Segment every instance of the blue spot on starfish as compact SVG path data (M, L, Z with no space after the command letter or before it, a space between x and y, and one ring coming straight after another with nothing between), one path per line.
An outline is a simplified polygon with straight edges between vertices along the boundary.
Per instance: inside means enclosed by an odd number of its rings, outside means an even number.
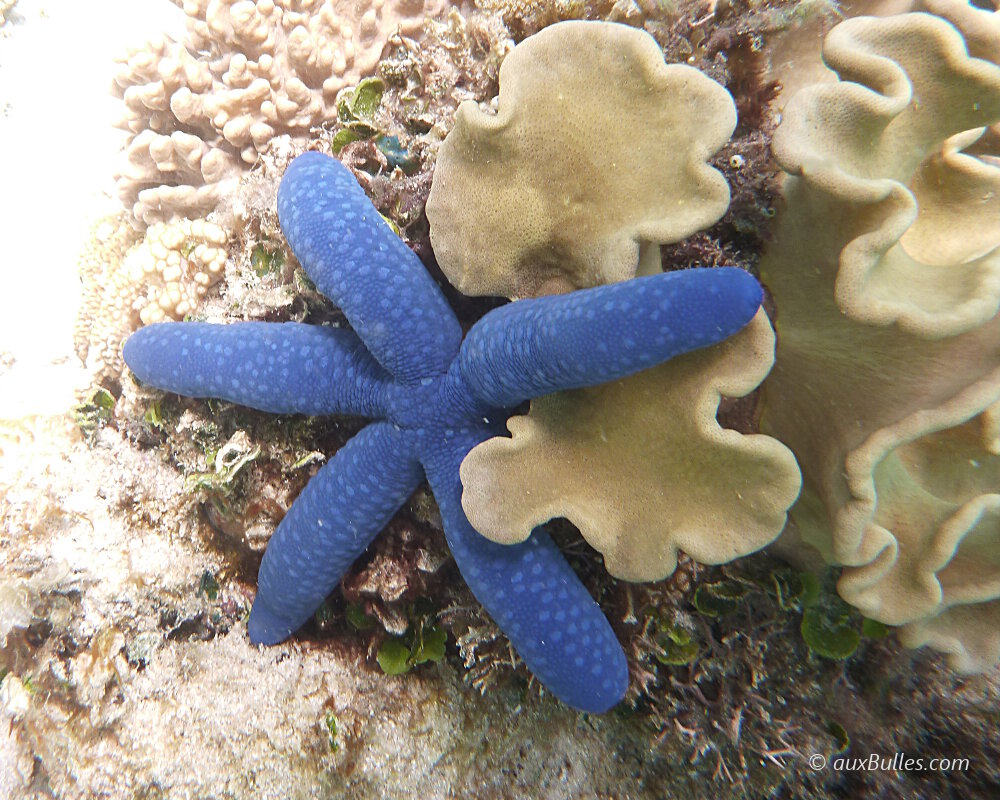
M473 530L462 509L459 465L473 446L501 434L510 409L533 396L615 380L688 351L720 341L741 329L756 314L763 293L751 275L734 268L700 269L650 276L564 295L515 302L487 313L463 339L459 323L422 263L387 226L347 169L326 155L310 152L298 157L287 169L277 196L280 224L295 254L318 288L345 312L353 331L296 323L161 323L138 330L125 344L124 359L140 380L183 395L220 398L274 413L353 414L374 418L311 479L275 531L264 555L247 631L254 643L280 643L308 620L349 568L426 476L439 506L448 545L471 590L503 630L535 676L558 698L581 710L601 713L622 700L628 680L626 659L609 623L547 534L540 528L523 544L507 546L490 542Z

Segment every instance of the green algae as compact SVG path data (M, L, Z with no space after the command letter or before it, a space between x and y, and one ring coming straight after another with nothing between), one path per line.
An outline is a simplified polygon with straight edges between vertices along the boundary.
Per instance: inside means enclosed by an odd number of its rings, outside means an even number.
M383 672L389 675L396 675L406 673L414 667L427 662L439 662L445 657L447 634L443 628L430 622L430 617L420 616L413 621L405 634L400 637L391 637L384 640L378 649L377 660Z
M97 387L84 402L76 406L73 410L73 418L84 437L89 443L93 443L98 431L112 420L116 401L113 395L106 389L102 387Z

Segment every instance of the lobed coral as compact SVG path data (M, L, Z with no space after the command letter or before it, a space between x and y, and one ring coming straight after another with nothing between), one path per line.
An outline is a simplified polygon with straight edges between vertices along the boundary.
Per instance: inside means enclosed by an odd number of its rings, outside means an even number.
M221 277L226 258L227 233L219 225L203 220L188 220L184 219L168 224L158 223L147 230L142 246L127 254L123 266L128 273L130 285L148 285L138 313L141 324L148 324L166 319L180 319L194 311L200 297Z
M410 36L419 32L425 18L440 11L441 1L371 0L176 0L187 16L187 33L183 43L163 38L128 53L114 81L126 107L120 125L132 134L117 185L123 201L140 222L206 214L232 186L245 165L254 163L276 133L303 135L316 125L336 119L335 106L338 91L373 72L389 35L398 30Z
M838 590L867 616L903 628L904 642L929 643L951 653L954 667L980 670L1000 660L997 608L1000 596L1000 465L994 414L1000 393L1000 228L996 202L1000 187L1000 152L991 129L1000 117L999 16L955 0L933 0L925 13L848 20L833 29L824 43L823 58L841 80L807 87L790 100L774 140L774 153L789 176L784 185L785 207L761 272L778 309L777 363L766 383L762 429L790 445L801 465L806 489L791 515L796 525L785 538L816 548L828 562L845 566Z
M74 338L77 355L99 379L116 379L122 368L120 349L125 338L140 325L167 319L181 319L195 310L210 287L221 279L226 259L227 234L222 227L206 220L180 220L152 225L140 241L124 216L102 221L97 225L81 258L80 273L84 288Z

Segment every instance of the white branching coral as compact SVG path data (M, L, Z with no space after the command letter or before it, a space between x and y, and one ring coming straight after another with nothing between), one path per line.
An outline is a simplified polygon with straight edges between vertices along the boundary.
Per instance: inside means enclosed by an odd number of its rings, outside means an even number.
M118 125L133 133L118 180L119 194L138 220L148 223L176 216L202 216L211 210L245 166L254 163L276 133L303 135L315 126L334 119L337 91L373 73L388 37L398 30L411 37L419 32L426 18L441 10L443 0L175 0L188 17L186 40L177 43L165 37L127 53L114 81L126 107Z
M223 228L204 219L152 224L139 244L123 216L100 224L82 258L80 272L84 287L75 338L77 354L98 377L115 376L121 367L120 347L125 338L140 325L169 319L179 320L196 309L209 288L221 279L226 260L227 234Z

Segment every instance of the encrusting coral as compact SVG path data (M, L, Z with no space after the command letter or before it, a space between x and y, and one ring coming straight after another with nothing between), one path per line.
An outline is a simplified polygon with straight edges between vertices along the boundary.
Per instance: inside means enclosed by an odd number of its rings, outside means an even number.
M125 338L135 327L129 327L130 306L134 297L124 301L127 283L121 270L125 254L142 238L128 222L124 214L98 221L93 227L78 262L78 273L82 285L80 305L74 330L74 350L82 363L90 364L97 378L115 375L121 368L120 347Z
M487 541L469 525L460 503L459 464L473 446L497 433L506 410L533 396L610 381L672 357L716 342L742 329L758 311L762 295L756 280L739 269L711 269L662 274L564 296L527 300L497 309L483 317L462 341L461 328L439 290L413 254L383 222L346 168L323 154L306 153L287 168L278 197L279 218L291 246L320 289L338 302L356 332L295 324L245 323L222 327L201 323L164 324L141 329L125 344L125 359L140 379L182 394L225 398L268 411L310 413L350 412L380 419L359 432L307 485L272 537L262 563L248 629L253 642L279 643L306 622L426 474L439 506L449 547L470 588L500 625L534 674L560 699L583 710L605 711L624 697L628 676L624 654L605 618L546 533L538 529L526 543L504 547ZM624 333L619 341L609 341L612 329Z
M660 49L648 34L609 22L558 23L518 45L501 67L500 114L492 119L468 103L459 109L456 126L441 149L427 208L435 254L447 275L466 291L518 294L561 290L660 271L657 241L673 241L717 220L725 210L730 195L723 177L705 161L734 130L733 100L723 88L692 68L664 65ZM633 580L659 580L674 571L678 546L705 563L721 563L761 548L778 536L799 490L799 473L791 452L775 439L722 428L716 420L721 395L744 396L756 388L773 363L774 338L765 314L723 345L685 356L617 383L533 400L528 416L512 417L507 424L514 438L494 438L474 448L462 465L463 507L476 528L493 541L524 541L535 525L553 517L567 517L604 556L610 573ZM596 130L608 137L594 152Z
M221 279L226 259L227 233L219 225L205 220L182 219L150 226L140 242L125 216L99 222L81 259L80 275L84 288L74 339L77 354L99 381L105 378L116 378L123 365L120 351L123 341L140 325L168 319L179 320L196 309L209 288Z
M927 6L935 12L848 20L832 30L824 43L824 59L842 80L808 87L790 100L774 139L774 154L789 175L784 184L784 210L760 271L778 309L776 366L767 381L761 429L791 446L801 466L806 486L787 539L814 546L828 562L845 566L838 590L868 617L903 628L902 638L910 644L930 643L953 654L952 664L963 670L982 669L1000 660L997 612L1000 595L1000 467L994 413L1000 393L1000 231L1000 164L994 127L1000 117L1000 16L954 0L935 0Z
M650 35L620 24L570 21L556 24L525 40L508 55L501 66L497 114L489 114L470 101L459 106L454 126L440 150L426 210L436 259L449 280L465 294L497 294L516 298L597 285L633 276L642 243L658 266L656 244L677 241L719 219L730 202L725 179L705 161L727 141L737 123L732 97L719 85L688 65L664 65L661 49Z
M314 126L336 119L336 93L374 71L388 36L398 30L409 35L418 33L426 17L440 11L441 1L369 0L359 3L336 0L175 0L188 17L185 42L176 42L165 38L129 52L114 80L127 108L119 125L133 134L126 150L126 161L118 178L119 194L138 220L145 222L206 214L234 184L244 166L253 164L276 134L304 135Z

